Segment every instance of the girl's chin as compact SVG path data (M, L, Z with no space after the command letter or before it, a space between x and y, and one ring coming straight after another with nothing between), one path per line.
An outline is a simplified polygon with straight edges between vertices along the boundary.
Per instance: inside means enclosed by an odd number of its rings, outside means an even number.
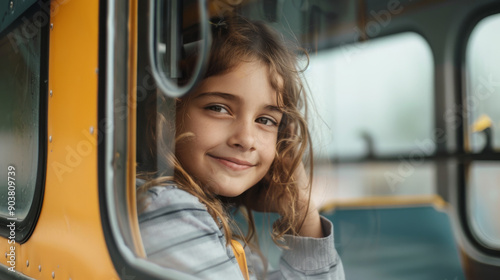
M238 192L232 191L226 191L222 190L224 191L215 191L214 193L217 195L230 198L239 196L240 195L245 191Z
M227 186L211 186L210 188L213 193L220 196L229 197L236 197L240 195L248 189L249 188L245 188L235 189L233 185L233 187Z

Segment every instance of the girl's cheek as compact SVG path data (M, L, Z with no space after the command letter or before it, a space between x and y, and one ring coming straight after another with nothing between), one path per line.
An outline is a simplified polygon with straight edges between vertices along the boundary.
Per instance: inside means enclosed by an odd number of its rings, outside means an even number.
M262 148L260 149L264 149L268 151L270 147L269 146L271 143L271 135L269 135L269 133L258 132L256 138L257 144Z
M262 135L261 137L262 141L262 146L264 147L266 155L269 155L269 157L271 161L274 160L276 149L277 137L278 136L272 133L266 133L266 135Z

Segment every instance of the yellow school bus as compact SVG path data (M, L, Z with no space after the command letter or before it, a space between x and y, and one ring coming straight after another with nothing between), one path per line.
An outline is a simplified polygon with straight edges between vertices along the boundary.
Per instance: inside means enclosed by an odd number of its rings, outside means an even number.
M138 173L162 168L162 161L146 148L147 120L151 110L164 110L155 95L167 99L167 104L190 91L202 77L210 49L209 18L227 13L237 13L250 18L265 21L309 52L309 67L304 73L318 111L310 125L316 132L316 158L313 197L322 207L322 213L334 222L336 246L343 261L348 279L495 279L500 273L500 221L497 216L500 198L500 115L497 109L500 104L500 2L492 0L381 1L263 0L148 0L1 0L0 8L0 248L6 258L0 258L0 279L197 279L196 275L188 275L149 262L142 246L136 207L136 178ZM186 84L178 86L177 62L194 45L198 53L197 66ZM265 234L265 226L258 226L271 266L279 253Z

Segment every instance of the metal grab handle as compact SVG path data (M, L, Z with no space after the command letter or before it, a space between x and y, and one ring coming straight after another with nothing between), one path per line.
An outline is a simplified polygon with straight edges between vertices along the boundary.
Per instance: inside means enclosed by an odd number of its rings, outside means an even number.
M208 62L211 40L210 26L209 25L208 9L204 9L206 6L206 0L198 0L199 10L200 15L201 37L202 38L200 55L195 66L193 76L186 85L181 87L170 81L168 77L165 76L163 71L159 71L159 66L161 62L159 59L157 44L157 37L155 33L155 22L157 18L157 15L155 11L155 2L158 0L150 0L149 28L148 29L149 58L153 76L156 84L159 90L168 97L179 97L189 92L202 77L204 67Z

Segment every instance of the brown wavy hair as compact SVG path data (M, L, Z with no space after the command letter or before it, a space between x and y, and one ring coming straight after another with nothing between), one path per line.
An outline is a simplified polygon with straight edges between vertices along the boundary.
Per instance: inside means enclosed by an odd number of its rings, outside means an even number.
M260 61L269 68L271 85L277 94L278 105L283 111L283 116L279 126L275 158L269 170L262 180L242 194L234 198L220 197L203 187L203 183L186 172L173 153L171 147L158 147L157 153L174 169L174 176L160 176L150 180L138 190L144 190L151 186L164 184L173 180L179 187L195 196L205 205L215 221L223 226L227 243L234 237L242 239L247 244L254 243L255 227L252 211L255 207L255 199L264 197L268 200L263 204L273 203L273 207L281 217L273 225L272 237L275 243L283 247L281 241L284 234L297 234L302 226L308 209L301 209L301 207L309 207L299 203L299 187L293 174L304 158L309 165L309 186L311 186L313 157L312 148L306 120L307 112L307 104L306 91L300 77L303 70L299 69L297 52L302 51L308 60L307 52L299 48L290 48L296 44L288 42L274 30L262 22L253 21L239 16L233 16L224 20L211 19L213 39L209 61L204 78L225 74L235 68L239 63L247 61ZM156 131L153 140L175 131L176 137L175 142L191 136L187 133L180 135L177 132L182 127L185 108L192 96L188 95L175 100L176 119L175 130L169 122L168 118L161 114L156 117L160 131ZM229 216L230 209L238 209L242 211L247 220L249 229L245 237L234 224ZM195 58L187 57L180 66L185 75L191 71ZM310 187L309 189L308 197L310 201Z

